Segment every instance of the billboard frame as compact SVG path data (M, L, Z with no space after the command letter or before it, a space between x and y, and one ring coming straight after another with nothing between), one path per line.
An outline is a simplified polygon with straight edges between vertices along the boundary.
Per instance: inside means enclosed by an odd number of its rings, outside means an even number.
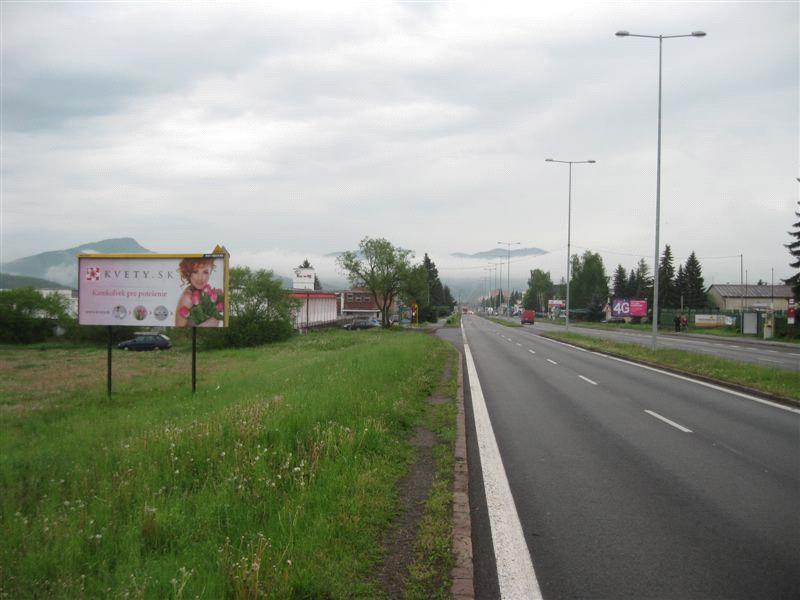
M131 259L144 260L167 259L223 259L224 268L223 277L223 288L226 294L224 304L223 327L229 327L230 309L229 287L230 279L229 269L230 255L224 246L217 245L211 253L77 253L79 275L78 279L79 301L78 313L79 325L84 326L100 326L101 325L80 324L80 288L82 279L80 275L80 262L82 258L106 259ZM108 333L107 356L107 397L112 398L112 361L113 327L110 323L107 327ZM196 393L196 343L198 326L192 326L192 393Z

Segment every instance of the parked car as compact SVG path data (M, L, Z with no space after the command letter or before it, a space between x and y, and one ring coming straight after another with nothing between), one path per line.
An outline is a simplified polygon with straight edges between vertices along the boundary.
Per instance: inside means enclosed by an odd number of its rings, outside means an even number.
M365 319L356 319L352 322L345 325L343 329L351 330L366 329L370 329L376 327L380 327L381 323L376 319Z
M535 310L523 310L521 314L521 324L527 324L525 323L535 324Z
M134 333L135 337L130 340L124 341L118 344L118 348L124 350L132 350L139 351L167 349L171 348L171 340L164 334L152 332L142 332L140 333Z

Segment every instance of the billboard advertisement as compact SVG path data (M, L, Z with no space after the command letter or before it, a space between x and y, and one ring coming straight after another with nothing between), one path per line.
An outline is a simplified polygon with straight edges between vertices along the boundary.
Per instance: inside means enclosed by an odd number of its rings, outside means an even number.
M612 301L611 312L612 317L622 318L627 317L647 317L647 300L622 298L615 298Z
M213 254L82 254L78 255L79 275L79 303L78 307L79 325L186 327L227 327L229 315L228 288L228 253L218 246Z

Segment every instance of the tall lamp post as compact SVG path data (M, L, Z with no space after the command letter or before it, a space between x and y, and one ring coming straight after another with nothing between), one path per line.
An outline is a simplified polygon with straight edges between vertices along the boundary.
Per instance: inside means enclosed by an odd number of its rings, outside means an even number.
M570 292L570 279L571 247L570 243L571 237L571 176L573 164L594 164L596 160L574 161L566 161L547 158L545 162L551 162L569 164L568 210L568 233L567 256L566 296L566 320L565 325L568 332L569 329Z
M501 241L497 243L500 245L508 245L508 271L507 269L508 276L507 280L509 289L508 292L507 307L507 317L511 318L511 300L510 277L510 253L512 245L520 245L522 242L503 242Z
M503 261L501 260L496 263L492 263L494 266L496 276L494 284L495 289L498 290L498 308L501 296L499 290L501 286L500 282L502 273L502 269Z
M661 170L661 120L662 88L662 48L664 39L688 37L703 37L707 34L702 31L695 31L689 34L665 36L661 35L648 35L632 34L625 30L616 32L617 37L636 37L658 39L659 43L658 110L657 174L656 213L654 268L654 287L652 333L652 349L655 350L657 346L658 326L659 271L659 244L660 210Z

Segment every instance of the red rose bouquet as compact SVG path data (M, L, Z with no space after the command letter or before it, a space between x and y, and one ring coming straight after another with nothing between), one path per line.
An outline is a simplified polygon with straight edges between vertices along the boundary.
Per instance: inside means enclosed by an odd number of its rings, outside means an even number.
M191 295L192 308L188 308L184 306L180 307L179 314L183 317L191 321L195 326L199 325L212 318L219 320L223 320L224 316L224 295L223 290L210 287L207 283L202 290L192 290Z

